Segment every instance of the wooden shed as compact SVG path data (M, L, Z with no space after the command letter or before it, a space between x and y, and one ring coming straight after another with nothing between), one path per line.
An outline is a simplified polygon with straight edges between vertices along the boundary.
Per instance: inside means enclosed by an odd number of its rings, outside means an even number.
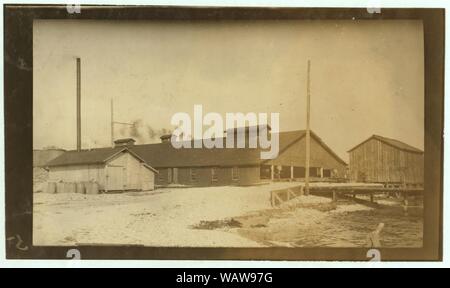
M397 140L375 135L374 135L353 148L349 152L349 161L350 177L352 181L390 184L423 185L424 157L424 151Z
M115 191L138 190L153 190L156 170L134 152L125 147L116 147L114 148L105 148L77 151L69 151L54 159L47 164L47 168L49 172L49 182L67 182L71 183L96 182L99 184L99 189L106 192Z

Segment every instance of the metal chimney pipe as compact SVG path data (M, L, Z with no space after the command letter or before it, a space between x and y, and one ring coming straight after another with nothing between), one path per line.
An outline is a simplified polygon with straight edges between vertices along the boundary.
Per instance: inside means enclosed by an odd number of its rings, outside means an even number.
M77 68L77 118L77 151L81 151L81 62L80 58L76 58Z

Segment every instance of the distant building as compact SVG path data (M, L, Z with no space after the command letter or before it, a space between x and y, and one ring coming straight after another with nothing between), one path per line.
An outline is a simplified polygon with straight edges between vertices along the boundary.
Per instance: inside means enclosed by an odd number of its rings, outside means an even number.
M64 181L88 181L92 179L100 183L100 189L105 191L118 190L136 190L153 188L152 176L155 175L155 184L159 186L178 185L192 186L255 185L272 181L282 181L303 180L305 176L305 131L279 132L279 154L276 159L268 160L261 159L261 148L248 148L249 134L246 128L246 148L173 148L170 135L161 136L161 143L136 145L134 140L130 138L115 141L115 148L104 148L81 151L69 151L49 163L50 180L56 181L60 179ZM311 144L310 173L311 181L338 181L344 178L348 165L332 151L317 135L311 132ZM157 169L158 173L154 174L153 169ZM144 175L151 180L143 179ZM193 139L190 147L194 147ZM277 135L271 133L271 138ZM221 141L227 141L225 136Z
M171 145L169 137L161 137L162 143L141 145L133 145L128 147L159 171L156 180L156 185L165 186L171 184L178 184L190 186L250 185L255 185L274 180L302 180L305 176L305 131L279 132L279 140L280 148L278 158L271 160L265 160L260 157L261 148L222 148L184 148L176 149ZM311 149L310 174L312 181L337 181L343 178L348 165L332 151L316 134L311 133ZM246 135L247 144L250 135Z
M49 173L48 182L68 182L72 183L87 182L98 182L100 190L107 192L114 191L139 190L153 190L155 175L158 172L153 168L144 160L134 152L127 148L121 141L116 141L116 148L105 148L77 151L68 151L46 164Z
M65 153L65 149L53 148L46 148L42 149L33 149L33 192L39 192L43 191L46 183L48 179L48 172L45 168L48 162L52 160Z
M46 149L34 149L33 152L33 167L45 167L48 162L63 154L66 151L63 149L53 148L50 148Z
M352 181L363 182L403 184L423 184L424 162L424 153L423 151L400 141L376 135L374 135L348 151L350 162L349 166L350 170L350 177Z

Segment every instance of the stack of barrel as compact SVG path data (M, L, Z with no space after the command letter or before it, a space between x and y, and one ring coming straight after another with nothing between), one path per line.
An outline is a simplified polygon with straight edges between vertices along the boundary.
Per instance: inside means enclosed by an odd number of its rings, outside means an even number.
M93 181L85 182L65 182L59 181L61 182L48 182L47 191L47 193L53 194L58 193L69 193L90 194L99 194L99 187L98 183Z

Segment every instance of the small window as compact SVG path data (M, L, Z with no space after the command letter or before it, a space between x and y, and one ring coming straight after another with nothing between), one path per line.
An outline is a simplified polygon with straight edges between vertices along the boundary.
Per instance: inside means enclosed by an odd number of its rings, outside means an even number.
M326 178L330 178L332 175L332 170L330 169L323 169L323 177Z
M271 166L267 165L261 165L260 168L260 179L271 179ZM232 171L232 175L233 173L234 168Z
M216 182L218 181L217 168L212 168L211 171L211 178L212 182Z
M309 175L311 177L319 177L320 175L320 173L319 168L315 167L310 167L309 172L310 170Z
M197 173L196 169L192 168L190 170L190 175L191 181L196 181L197 179Z
M294 167L294 178L305 178L305 174L306 170L305 167Z
M239 168L237 167L233 167L232 170L232 180L235 181L239 180Z

